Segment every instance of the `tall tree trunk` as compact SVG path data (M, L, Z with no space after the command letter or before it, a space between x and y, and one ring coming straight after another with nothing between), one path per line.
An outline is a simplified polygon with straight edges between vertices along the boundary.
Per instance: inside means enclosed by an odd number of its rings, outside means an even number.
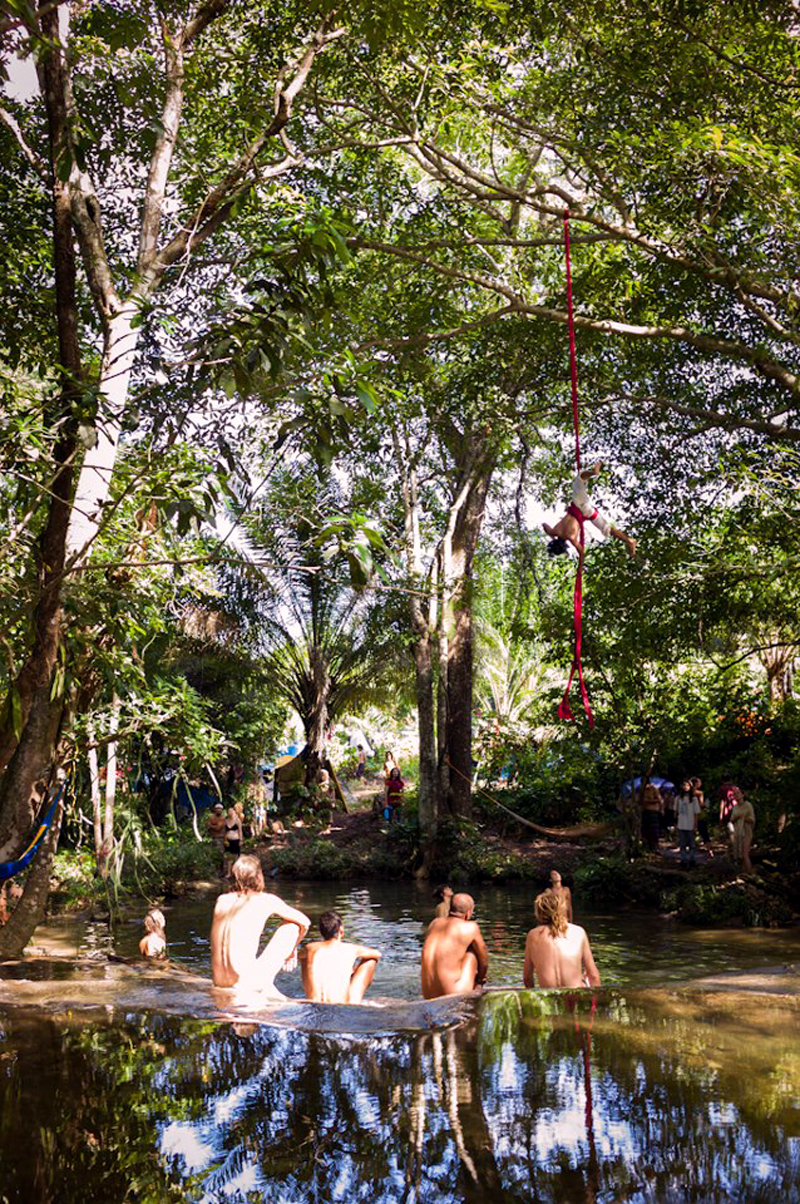
M116 692L113 697L110 732L111 738L107 743L106 763L105 804L102 825L102 835L97 854L97 864L102 877L106 877L108 870L108 863L115 848L114 823L117 780L117 742L115 738L119 723L120 700Z
M16 681L11 685L0 740L0 770L5 770L0 785L0 859L12 859L23 847L35 815L42 780L52 760L62 705L61 696L51 699L51 683L60 648L62 624L62 586L76 447L73 422L69 421L74 393L79 388L82 375L76 296L76 268L68 192L56 169L61 156L67 152L67 125L63 99L63 62L55 44L58 38L58 6L42 15L42 32L53 41L40 64L40 80L47 110L51 174L55 300L61 374L61 387L54 417L64 423L64 432L53 452L57 469L50 487L48 513L39 548L39 594L34 614L32 648Z
M64 808L63 796L54 815L52 824L37 851L28 874L24 891L9 920L0 930L0 961L19 957L45 914L53 859L57 850Z
M422 842L422 862L416 874L421 878L429 878L435 857L439 813L436 777L437 762L435 745L432 637L423 616L423 630L417 630L414 645L415 682L418 717L419 749L419 781L418 792L419 820Z
M312 645L309 649L309 657L313 689L313 700L311 709L305 721L305 728L308 751L306 766L306 785L310 786L316 783L319 770L324 759L326 734L329 726L328 701L330 690L330 676L324 652L318 645Z
M448 810L454 815L467 817L471 815L472 753L473 632L472 611L472 577L474 558L477 549L494 462L484 458L471 472L471 478L453 528L448 577L445 583L444 622L448 638L447 663L447 683L446 746L450 772L447 799Z
M452 613L449 605L448 584L451 579L451 537L449 531L445 534L439 553L439 570L442 592L440 619L436 642L437 650L436 736L437 750L437 790L441 809L446 806L449 792L450 774L447 740L449 635L452 623Z
M94 848L96 864L102 874L103 823L102 800L99 775L99 763L97 749L94 743L95 737L93 725L89 724L86 729L90 744L87 755L90 775L90 794L92 806Z
M142 300L134 295L109 320L105 334L103 359L100 381L95 446L86 452L77 483L67 538L67 555L74 564L79 565L85 560L100 530L111 487L132 372L135 363L138 345L138 330L131 327Z

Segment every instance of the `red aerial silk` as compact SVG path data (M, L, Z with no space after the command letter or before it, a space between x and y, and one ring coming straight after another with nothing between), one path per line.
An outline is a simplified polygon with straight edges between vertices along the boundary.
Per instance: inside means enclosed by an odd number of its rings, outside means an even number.
M579 519L580 539L580 551L574 591L574 615L575 647L573 661L567 685L558 709L558 718L573 721L575 717L569 703L569 696L574 676L577 671L584 708L590 727L594 727L594 720L583 675L582 662L582 614L583 592L582 586L584 553L584 515L575 507L570 507L570 512ZM581 471L576 351L569 235L569 210L564 214L564 235L570 356L571 388L575 442L576 474Z

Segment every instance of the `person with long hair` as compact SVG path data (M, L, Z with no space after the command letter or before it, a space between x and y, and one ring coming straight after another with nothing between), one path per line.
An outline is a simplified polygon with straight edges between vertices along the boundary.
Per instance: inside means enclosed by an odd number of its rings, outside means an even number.
M572 545L580 556L581 550L581 530L584 522L588 521L605 536L609 535L625 543L630 557L634 557L637 545L636 540L625 532L611 524L595 508L588 495L587 484L590 479L599 475L603 463L599 460L592 468L581 471L573 480L572 499L567 511L554 528L545 522L541 525L550 539L547 549L550 556L566 554L568 545Z
M549 888L535 899L534 910L538 926L529 931L526 942L523 977L526 988L538 986L545 988L600 986L600 979L587 934L583 928L568 922L564 898Z
M400 769L395 765L391 770L385 783L384 794L384 817L388 823L394 822L398 818L403 799L405 784L401 778Z
M212 975L215 986L225 988L241 987L249 991L257 991L276 998L285 998L274 986L274 978L281 968L292 969L296 964L297 947L308 929L310 921L305 914L285 903L276 895L266 892L262 868L258 857L244 854L238 857L231 870L234 889L219 896L215 905L210 938ZM280 925L259 956L258 950L264 927L272 915L279 917Z

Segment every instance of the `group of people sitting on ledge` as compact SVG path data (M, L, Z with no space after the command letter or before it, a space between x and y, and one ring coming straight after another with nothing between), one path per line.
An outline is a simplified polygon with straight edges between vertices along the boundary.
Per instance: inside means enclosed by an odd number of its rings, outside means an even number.
M327 911L318 919L321 939L301 945L310 925L309 917L266 890L260 861L252 855L241 855L232 865L233 890L219 895L214 910L210 940L213 983L216 987L258 993L260 997L283 998L273 984L278 971L295 969L299 959L306 998L319 1003L361 1003L374 975L382 951L346 940L343 921L336 911ZM424 940L421 957L421 994L427 999L460 994L481 988L487 979L489 955L478 923L473 918L475 904L471 895L443 887L437 891L439 903ZM601 985L585 929L573 924L571 896L556 870L552 872L550 887L536 898L534 907L537 924L527 935L523 975L525 987L566 988ZM153 911L145 919L146 935L139 946L144 957L165 956L164 916ZM266 922L274 915L281 924L259 955L259 947Z

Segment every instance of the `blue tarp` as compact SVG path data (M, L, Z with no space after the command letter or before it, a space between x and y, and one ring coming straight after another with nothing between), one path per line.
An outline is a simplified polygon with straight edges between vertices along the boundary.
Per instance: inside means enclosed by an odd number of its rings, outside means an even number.
M6 881L27 867L32 860L40 844L51 824L64 787L62 783L49 809L40 824L31 842L20 858L10 862L0 863L0 882Z
M675 791L676 787L671 781L660 777L652 777L648 780L651 784L662 790L668 790ZM642 782L642 777L636 777L633 781L629 780L623 783L621 790L622 795L629 795L632 789L639 790Z

